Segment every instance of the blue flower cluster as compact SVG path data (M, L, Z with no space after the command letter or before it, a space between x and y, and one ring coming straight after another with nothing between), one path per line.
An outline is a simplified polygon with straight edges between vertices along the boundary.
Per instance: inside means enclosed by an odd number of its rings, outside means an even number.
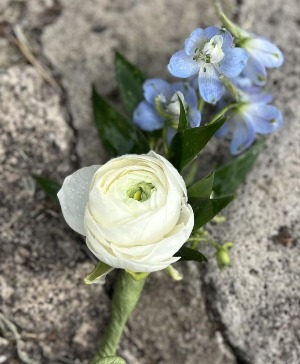
M239 154L249 147L254 142L256 135L256 133L264 135L271 133L281 127L283 122L282 114L278 108L269 104L272 100L272 95L262 92L261 88L253 86L251 80L245 77L239 77L233 81L242 92L242 102L228 112L228 120L219 130L216 134L217 137L223 137L231 133L232 139L230 149L231 154L235 155ZM221 103L222 107L231 101L230 95L227 99L225 96Z
M133 122L145 131L153 131L167 126L169 135L169 142L177 129L180 111L178 96L183 103L191 127L200 126L201 114L197 108L199 104L197 94L205 103L216 104L219 110L220 105L236 104L227 114L228 120L218 133L217 136L231 135L232 139L230 150L232 154L239 154L253 143L257 134L268 134L278 129L282 124L282 115L279 109L269 104L272 100L272 96L263 92L262 88L265 84L267 74L266 69L280 67L283 62L283 56L280 50L268 40L249 33L247 37L235 39L228 30L212 26L205 29L199 28L193 31L185 41L183 49L178 51L172 56L168 65L168 70L173 76L186 79L186 81L170 84L160 79L148 79L143 86L145 100L140 103L134 113ZM239 95L239 99L235 99L235 95ZM237 91L234 95L232 89Z
M233 47L233 37L227 30L215 27L209 27L205 29L198 28L191 33L190 37L186 39L184 49L175 53L171 58L168 67L171 74L176 77L186 78L198 74L199 91L201 96L205 102L212 103L216 103L224 95L225 89L219 78L222 73L229 79L237 77L245 67L248 57L247 52L241 48Z
M184 105L188 121L191 127L199 127L201 120L201 114L199 110L197 110L198 102L197 94L194 88L189 83L179 82L171 84L161 79L155 78L157 79L148 79L143 86L144 96L145 100L141 102L135 110L133 116L133 122L143 130L146 131L152 131L160 129L166 124L168 128L169 140L170 141L172 135L174 135L178 126L180 111L179 97Z

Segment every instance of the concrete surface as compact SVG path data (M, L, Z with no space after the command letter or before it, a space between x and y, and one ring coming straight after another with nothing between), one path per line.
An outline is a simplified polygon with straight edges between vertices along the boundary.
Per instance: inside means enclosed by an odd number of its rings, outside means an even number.
M92 122L90 98L90 83L95 82L100 92L118 104L113 69L113 55L116 48L151 76L168 77L165 65L173 52L181 47L184 39L195 27L217 24L209 0L183 2L166 0L144 1L90 0L84 3L79 0L30 0L24 1L2 0L0 6L0 160L2 165L0 217L2 222L0 252L0 309L18 328L25 344L23 351L40 364L85 363L94 351L108 318L109 304L115 273L108 277L106 286L85 287L81 280L91 269L93 265L80 238L69 230L55 206L47 200L40 190L35 191L30 176L33 171L60 181L79 166L98 163L106 159ZM300 159L297 90L299 86L299 13L297 0L264 2L245 0L238 7L238 17L252 30L271 37L286 53L285 69L273 72L270 85L285 116L285 125L282 131L271 137L266 150L236 200L227 211L227 223L209 228L217 240L232 240L235 244L232 254L233 268L220 273L213 260L204 268L191 263L177 266L189 279L176 283L163 273L152 274L134 316L130 320L121 344L120 353L131 364L169 364L173 363L200 364L298 364L300 360L299 347L299 270L299 191ZM49 68L61 89L53 89L27 61L14 42L13 29L16 24L22 28L37 59ZM14 340L0 337L0 362L14 364L19 362ZM232 10L233 1L227 1L227 8Z
M246 184L239 192L238 197L227 210L227 223L214 229L213 233L217 239L231 240L236 244L232 252L234 266L220 274L217 268L209 264L205 275L206 289L209 300L209 305L218 319L219 325L241 363L265 364L282 364L291 363L296 364L300 362L300 206L300 123L299 94L300 66L297 60L300 59L299 36L299 1L293 0L284 3L278 0L263 2L245 0L242 5L240 21L245 23L252 31L270 38L285 52L285 64L282 69L271 72L269 85L275 97L276 103L283 111L284 119L284 127L269 139L267 148L260 157Z

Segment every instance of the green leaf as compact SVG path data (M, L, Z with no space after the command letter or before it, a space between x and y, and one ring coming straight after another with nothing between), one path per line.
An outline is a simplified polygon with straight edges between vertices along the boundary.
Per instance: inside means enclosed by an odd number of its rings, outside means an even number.
M203 254L198 251L197 250L186 247L182 247L174 256L176 257L180 257L180 260L183 261L196 261L200 262L207 261L207 259Z
M58 204L58 199L57 194L61 187L59 184L51 180L41 176L35 175L32 176L36 182L52 200L54 202Z
M189 199L190 198L194 197L197 198L209 198L211 194L213 186L214 180L214 172L213 172L209 174L209 175L202 179L196 182L191 186L187 189Z
M146 76L136 67L132 64L123 56L120 53L116 52L115 57L115 63L116 77L122 101L124 105L131 114L139 103L144 99L143 90L143 84L146 80Z
M217 121L211 124L205 126L186 129L182 130L177 133L172 141L170 148L171 154L171 162L179 171L183 169L187 164L195 158L220 127L223 125L227 118L223 117Z
M181 99L179 96L178 97L177 95L180 106L180 113L179 118L178 131L181 131L186 129L189 128L189 122L188 122L185 109Z
M226 196L219 198L214 199L204 198L189 198L189 202L193 210L194 214L194 231L200 228L207 223L223 209L234 199L234 196Z
M99 360L97 364L126 364L125 360L120 357L115 356L111 356L111 357L104 358Z
M245 179L247 175L252 168L259 154L262 150L265 144L265 140L261 140L255 144L245 152L237 157L231 161L221 166L215 170L215 176L213 190L216 196L220 196L234 193L239 186Z
M106 264L103 262L99 261L99 262L92 272L87 276L84 279L85 284L89 285L91 284L98 283L103 280L108 273L114 269L110 266Z
M94 116L97 129L101 139L108 152L113 156L117 156L132 153L142 154L149 151L148 143L144 135L133 123L129 121L106 101L106 100L99 95L93 86L92 93L92 97Z

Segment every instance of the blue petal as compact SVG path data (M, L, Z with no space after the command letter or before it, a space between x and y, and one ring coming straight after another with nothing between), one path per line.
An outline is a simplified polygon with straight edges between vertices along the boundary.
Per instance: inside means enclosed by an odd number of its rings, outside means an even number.
M222 50L225 51L228 49L226 48L231 48L233 45L234 38L233 37L228 31L222 28L220 30L220 35L223 35L223 43Z
M205 34L209 41L213 36L218 35L224 36L223 37L223 42L222 49L225 50L230 47L232 47L233 42L233 38L231 34L226 30L222 28L212 26L210 27L209 27L204 30Z
M198 92L198 75L191 77L188 81L191 87L197 92Z
M266 70L264 66L261 62L260 60L259 60L251 54L249 54L248 62L247 63L245 68L243 72L247 77L251 79L254 84L261 86L265 84L266 82Z
M222 30L218 27L212 26L205 28L204 31L205 35L208 40L210 40L213 36L218 35L220 34L220 30Z
M233 134L233 136L230 148L230 152L234 155L239 154L249 147L254 141L255 139L255 132L251 124L248 123L241 119L241 115L235 115L233 119L233 121L235 124L235 128Z
M192 57L187 55L184 50L182 50L177 52L171 57L170 62L168 65L168 69L171 74L176 77L185 78L187 78L195 74L199 71L199 65Z
M195 127L199 127L199 126L201 122L201 115L200 111L199 111L195 109L190 109L189 113L188 114L188 119L189 123L192 128Z
M144 96L147 102L153 105L155 105L155 98L160 94L165 95L166 99L170 99L172 96L172 88L170 84L164 80L156 78L157 79L149 79L143 84Z
M254 129L257 133L264 134L268 134L278 129L282 126L283 120L282 115L280 110L274 106L270 105L260 104L252 104L244 110L244 116L252 125Z
M172 141L172 140L176 134L177 132L177 130L171 127L168 127L167 130L167 135L166 140L168 145L170 145Z
M251 54L261 61L264 66L268 68L279 67L283 64L284 58L282 52L274 44L269 41L265 39L259 38L253 38L255 39L250 39L245 43L245 47L248 51Z
M164 122L162 118L157 112L153 106L149 104L145 101L142 101L135 110L133 114L133 122L144 131L150 131L157 130L162 128Z
M228 121L226 122L225 123L215 134L215 136L219 138L224 137L229 133L230 129L230 122Z
M272 94L264 93L251 93L247 95L251 101L251 103L264 104L270 103L273 99L273 98Z
M201 96L203 100L209 103L215 103L224 95L225 89L221 82L220 82L218 73L213 65L209 64L205 64L201 68L199 74L199 87Z
M185 50L186 54L190 55L194 55L195 51L195 50L199 45L200 44L205 42L206 41L206 37L203 29L199 28L196 28L190 35L190 37L186 39L185 44Z
M185 100L191 108L195 109L198 105L198 101L197 94L195 90L189 83L185 82L177 82L172 85L173 93L173 94L178 91L182 92L183 95Z
M224 74L227 78L234 78L238 76L243 70L245 67L247 62L248 56L247 52L244 49L240 48L231 48L226 50L225 56L221 62L219 67L218 68L219 72Z

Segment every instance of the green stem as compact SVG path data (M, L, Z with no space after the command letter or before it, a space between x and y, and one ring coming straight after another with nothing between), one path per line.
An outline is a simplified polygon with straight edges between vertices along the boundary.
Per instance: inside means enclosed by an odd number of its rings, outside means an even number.
M215 241L211 239L207 239L204 237L205 238L199 237L192 237L188 239L187 242L191 242L192 244L192 248L194 248L194 249L201 243L208 244L213 246L217 249L218 249L222 246L216 242Z
M250 36L250 34L235 24L227 17L223 11L219 0L213 0L213 3L217 14L224 26L233 36L239 40L247 38L251 37Z
M164 155L166 159L169 159L169 150L167 142L167 125L166 122L163 128L162 135L162 141L163 145Z
M129 317L133 311L139 299L146 280L146 276L137 280L129 273L124 270L120 272L115 288L112 301L111 315L110 320L103 337L99 348L96 354L89 363L92 364L98 364L100 360L109 357L115 356L124 328Z
M203 107L204 109L205 102L201 96L202 95L199 95L198 108L198 110L202 113L203 111Z
M227 112L233 109L238 107L239 106L241 105L238 103L233 103L235 104L231 104L226 106L218 113L214 116L212 120L211 119L207 125L212 124L215 122Z

